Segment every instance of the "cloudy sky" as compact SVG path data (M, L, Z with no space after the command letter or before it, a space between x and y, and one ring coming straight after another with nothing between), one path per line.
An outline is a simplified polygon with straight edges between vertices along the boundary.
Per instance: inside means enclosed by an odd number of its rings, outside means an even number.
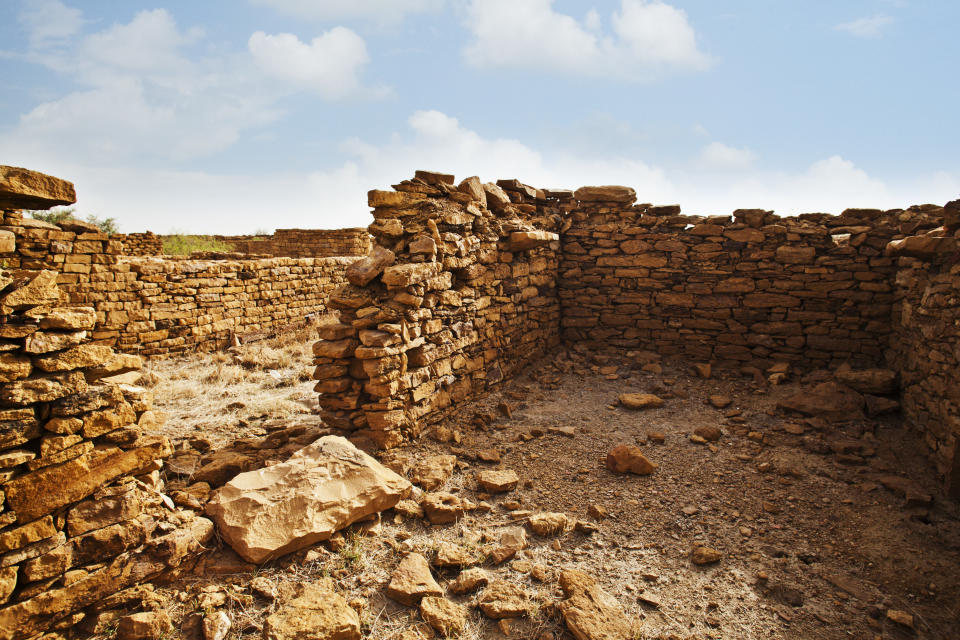
M575 188L585 184L623 184L635 187L642 201L681 204L687 213L725 214L739 207L763 207L787 214L808 211L838 211L848 206L898 207L920 202L941 203L960 196L960 37L960 4L954 0L587 0L154 0L3 0L0 4L0 163L41 170L76 182L80 213L117 217L123 231L247 233L281 227L330 228L368 224L365 191L398 182L422 167L490 180L515 177L535 186Z

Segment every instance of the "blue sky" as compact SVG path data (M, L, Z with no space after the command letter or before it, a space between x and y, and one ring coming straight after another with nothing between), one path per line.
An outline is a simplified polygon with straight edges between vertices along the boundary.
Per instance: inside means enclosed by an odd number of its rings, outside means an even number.
M5 0L0 6L0 164L26 166L75 181L81 213L116 217L124 231L245 233L281 227L328 228L368 224L365 192L409 177L420 167L491 180L516 177L535 186L575 188L584 184L633 185L642 201L681 204L687 213L726 214L739 207L763 207L787 214L809 211L837 212L848 206L900 207L922 202L942 203L960 195L960 42L955 35L960 6L955 0L851 0L839 2L768 0L596 0L207 0L200 2Z

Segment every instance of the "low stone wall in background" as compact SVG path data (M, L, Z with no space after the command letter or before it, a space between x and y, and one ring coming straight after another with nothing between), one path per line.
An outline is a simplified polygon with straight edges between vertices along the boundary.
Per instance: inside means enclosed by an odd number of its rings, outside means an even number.
M98 343L114 346L122 351L153 356L198 349L211 350L229 346L235 334L275 331L326 311L327 301L332 291L344 283L344 271L356 258L329 258L309 259L275 258L248 260L197 260L190 258L143 258L126 258L92 275L90 279L64 287L73 303L90 305L96 310L97 324L90 337Z

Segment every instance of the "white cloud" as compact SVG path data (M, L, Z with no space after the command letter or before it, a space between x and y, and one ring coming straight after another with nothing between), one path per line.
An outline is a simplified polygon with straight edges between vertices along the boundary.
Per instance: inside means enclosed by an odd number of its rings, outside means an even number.
M893 18L884 14L878 14L873 16L857 19L850 22L836 25L834 29L845 32L856 37L865 38L876 38L881 36L886 27L894 22Z
M359 70L369 62L365 41L353 31L344 27L336 27L311 40L309 44L302 42L294 34L285 33L270 35L258 30L249 38L248 47L256 64L269 74L318 93L329 99L339 99L358 92L362 86L358 77Z
M721 170L740 170L750 168L755 158L755 154L747 148L736 148L716 141L707 145L701 152L697 160L698 165L706 169Z
M465 59L472 65L484 68L522 68L539 71L644 80L666 70L682 69L703 70L711 64L709 58L698 49L695 32L689 23L685 12L658 0L621 0L620 12L612 13L610 33L604 33L599 15L592 10L583 22L553 10L553 0L470 0L466 25L474 38L464 50Z
M251 0L252 4L269 7L281 13L311 20L339 20L355 18L370 19L379 22L389 22L394 21L409 13L413 13L440 10L446 0L272 0Z
M211 47L200 48L206 43L201 28L181 28L165 9L138 12L128 23L116 24L85 36L73 35L68 46L58 47L41 38L39 47L30 58L74 80L82 88L39 104L25 114L10 132L0 137L0 151L6 157L16 157L22 164L45 167L53 160L104 166L121 162L183 161L216 153L232 146L242 134L277 119L279 100L307 87L326 99L375 93L363 87L357 75L368 59L364 41L348 29L336 28L306 44L287 34L272 36L258 32L250 38L250 51L227 52Z
M28 0L24 5L18 17L19 22L26 30L30 49L36 49L58 45L80 32L84 23L81 11L67 6L58 0Z

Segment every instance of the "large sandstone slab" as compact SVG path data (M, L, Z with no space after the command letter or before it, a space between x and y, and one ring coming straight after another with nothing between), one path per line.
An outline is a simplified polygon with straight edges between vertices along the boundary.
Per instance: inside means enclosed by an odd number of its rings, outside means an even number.
M76 194L74 186L71 182L35 171L17 167L0 165L0 209L48 209L55 206L72 204L76 202Z
M410 491L411 483L385 467L340 436L326 436L293 454L287 462L240 474L215 493L207 507L207 512L216 522L222 536L234 550L246 560L258 564L327 539L335 532L367 516L393 507Z
M631 204L636 201L636 193L633 188L622 186L614 186L585 186L578 189L574 192L574 198L583 202L613 202Z

